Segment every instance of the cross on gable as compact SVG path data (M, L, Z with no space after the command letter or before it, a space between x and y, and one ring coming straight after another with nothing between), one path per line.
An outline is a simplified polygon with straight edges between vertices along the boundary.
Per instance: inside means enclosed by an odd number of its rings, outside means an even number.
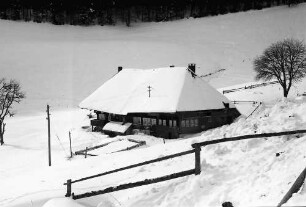
M152 87L149 85L148 87L149 97L151 97L151 93Z

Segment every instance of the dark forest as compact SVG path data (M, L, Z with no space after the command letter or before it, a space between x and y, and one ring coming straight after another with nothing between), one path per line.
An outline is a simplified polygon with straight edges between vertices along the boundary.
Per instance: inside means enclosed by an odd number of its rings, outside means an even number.
M114 25L120 23L130 26L134 22L150 22L171 21L191 17L195 18L251 10L258 10L269 7L280 5L286 5L291 6L306 1L306 0L150 0L63 0L1 0L0 3L0 19L31 21L39 23L44 22L49 22L58 25L68 24L73 25Z

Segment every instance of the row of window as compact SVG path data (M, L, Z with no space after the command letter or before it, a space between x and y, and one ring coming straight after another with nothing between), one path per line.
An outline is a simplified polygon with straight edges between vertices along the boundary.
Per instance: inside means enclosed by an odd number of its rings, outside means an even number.
M167 120L163 119L158 119L158 123L156 118L149 118L133 117L133 124L136 125L150 126L157 125L163 126L176 127L177 125L177 121L175 120L168 120L168 126L167 124ZM199 125L199 123L198 118L189 118L181 121L181 127L198 127ZM141 121L142 119L142 123Z
M181 121L181 127L197 127L199 126L198 119L196 118L187 118L189 119L185 119Z
M165 119L158 119L158 123L156 118L145 118L137 117L133 117L133 124L136 125L140 125L142 124L144 126L152 126L154 125L167 126L167 120ZM177 125L177 121L175 120L168 120L168 126L171 127L176 127ZM142 119L142 123L141 121Z
M133 124L136 125L151 126L156 125L163 126L176 127L177 125L177 121L175 120L158 119L154 118L138 117L133 117ZM181 127L198 127L199 125L199 119L195 117L190 117L192 118L186 118L181 121L180 124ZM119 117L109 114L107 115L103 113L99 114L98 115L98 119L101 120L106 120L110 121L113 120L117 120ZM202 118L204 122L205 123L209 122L208 123L212 122L212 117L210 116L204 116ZM226 117L219 117L219 118L221 122L225 122L226 121Z

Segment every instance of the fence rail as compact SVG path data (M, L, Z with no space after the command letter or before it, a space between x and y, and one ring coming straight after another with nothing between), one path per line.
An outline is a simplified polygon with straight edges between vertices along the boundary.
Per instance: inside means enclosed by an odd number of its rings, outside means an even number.
M255 134L239 136L235 137L218 139L207 141L196 143L192 144L192 147L201 147L209 145L221 143L226 142L242 140L248 139L259 138L265 138L278 136L289 135L304 133L306 133L306 130L295 130L293 131L287 131L283 132L269 133Z
M86 177L75 180L70 179L63 185L67 185L67 192L65 196L69 197L73 195L72 198L75 199L84 198L84 195L77 195L72 194L72 190L72 184L75 183L102 176L122 171L138 167L149 164L166 160L181 156L182 156L194 153L198 150L196 149L186 151L182 152L173 154L158 158L139 163L120 168L113 170ZM162 177L154 179L145 180L143 181L139 181L135 183L123 184L120 188L114 187L108 188L108 190L104 189L104 190L87 193L85 197L87 197L92 194L92 195L96 195L111 192L129 188L132 186L140 186L139 183L146 183L150 184L152 183L161 182L165 180L173 179L184 176L192 174L195 174L195 172L199 172L200 166L200 162L195 164L196 168L194 169L182 172L176 173ZM114 191L110 191L111 188ZM200 159L197 160L200 161ZM190 172L192 171L193 173Z
M237 101L233 100L235 101L230 101L234 104L256 104L261 103L263 102L257 101Z
M95 191L90 192L78 195L76 195L72 194L72 198L75 199L79 199L107 193L118 191L122 190L151 184L165 181L173 179L190 175L195 174L195 170L193 169L191 170L189 170L164 176L162 177L155 178L142 180L143 181L139 181L132 183L122 184L115 187L110 187L103 190Z
M136 187L164 181L173 179L194 174L197 175L201 173L201 148L208 145L217 144L225 142L237 141L242 140L258 138L265 138L289 135L306 133L306 130L293 130L295 131L290 131L271 133L253 134L234 137L218 139L214 140L206 141L192 144L191 147L194 149L186 151L169 155L139 163L109 171L86 177L80 179L74 180L69 179L64 185L67 185L67 192L65 196L68 197L72 196L73 199L79 199L83 198L97 195ZM94 191L89 192L77 195L71 192L72 184L94 178L118 172L153 163L181 156L187 155L194 153L195 157L195 168L190 170L183 171L160 177L148 179L131 183L122 184L117 186L107 188L102 190Z
M255 88L269 85L276 84L279 82L277 81L270 81L272 82L267 82L256 84L251 85L242 87L236 88L225 90L222 91L223 94L234 92L242 90L251 89Z

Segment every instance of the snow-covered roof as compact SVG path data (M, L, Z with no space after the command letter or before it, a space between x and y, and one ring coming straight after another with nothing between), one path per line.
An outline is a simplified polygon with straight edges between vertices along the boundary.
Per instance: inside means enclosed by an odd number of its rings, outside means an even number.
M179 111L191 111L215 109L225 108L223 102L230 103L230 101L224 96L202 79L198 77L193 77L186 67L166 67L168 68L146 69L124 69L110 79L79 104L80 107L95 110L111 113L125 115L129 113L139 113L143 112L148 113L173 113ZM231 103L229 107L233 108L234 107ZM149 95L149 85L150 87L150 98Z
M103 128L103 130L108 131L123 133L125 133L130 126L132 125L131 123L115 122L110 122L106 124Z

